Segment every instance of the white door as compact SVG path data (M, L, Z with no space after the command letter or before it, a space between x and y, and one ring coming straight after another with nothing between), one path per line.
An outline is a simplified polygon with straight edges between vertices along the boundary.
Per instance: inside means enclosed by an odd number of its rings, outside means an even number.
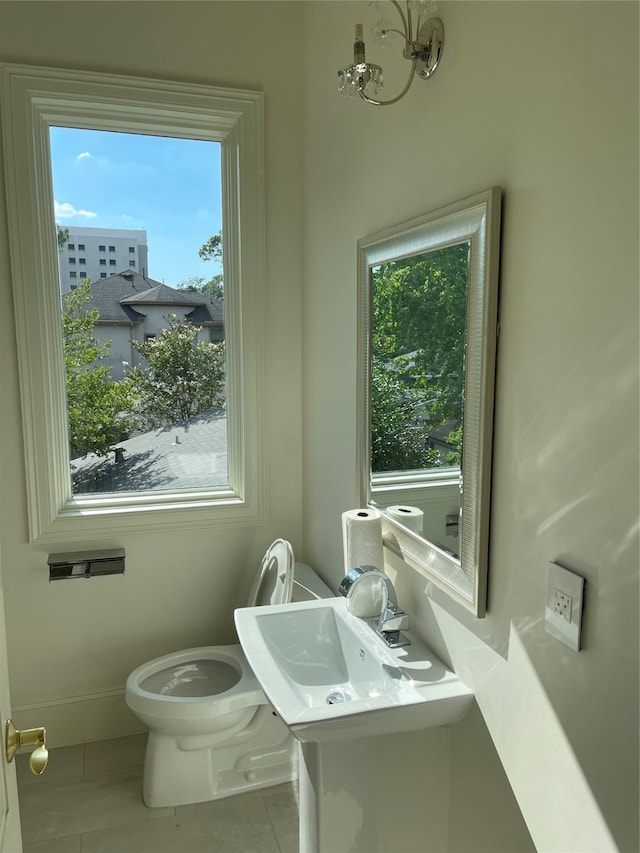
M1 748L0 763L1 767L0 776L0 853L20 853L22 847L15 764L15 760L10 764L6 761L5 748L5 732L6 722L11 713L8 677L8 673L4 602L2 591L2 574L0 565L0 734Z

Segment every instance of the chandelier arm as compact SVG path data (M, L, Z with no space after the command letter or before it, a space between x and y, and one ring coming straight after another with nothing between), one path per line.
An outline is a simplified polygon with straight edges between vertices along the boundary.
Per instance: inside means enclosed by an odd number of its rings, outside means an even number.
M408 26L407 19L398 1L396 0L391 0L393 5L399 13L404 31L404 37L406 42L409 42L411 39L411 32ZM407 11L409 15L411 14L407 6Z
M382 101L371 98L365 94L363 88L358 87L357 91L360 97L367 103L378 106L390 105L399 101L408 91L412 83L416 69L417 64L417 60L414 58L412 62L408 80L404 88L400 94L392 99Z

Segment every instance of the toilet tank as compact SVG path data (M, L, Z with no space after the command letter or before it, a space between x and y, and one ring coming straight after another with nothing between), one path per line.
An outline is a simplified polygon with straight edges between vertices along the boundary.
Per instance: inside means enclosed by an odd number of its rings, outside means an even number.
M327 586L324 582L309 565L302 563L296 562L294 568L294 573L292 597L292 602L296 602L335 597L336 593Z

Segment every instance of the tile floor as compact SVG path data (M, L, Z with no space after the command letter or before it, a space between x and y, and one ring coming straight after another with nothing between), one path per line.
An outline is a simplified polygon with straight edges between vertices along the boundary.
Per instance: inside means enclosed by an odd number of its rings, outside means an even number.
M16 756L24 853L201 853L298 853L298 812L295 785L287 784L200 804L149 810L142 801L142 773L146 735L129 737L50 750L50 762L43 776L37 778L28 769L28 753Z

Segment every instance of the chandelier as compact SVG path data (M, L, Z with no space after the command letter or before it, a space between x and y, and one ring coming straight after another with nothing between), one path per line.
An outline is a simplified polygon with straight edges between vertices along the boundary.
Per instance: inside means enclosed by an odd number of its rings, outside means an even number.
M406 0L404 10L399 1L390 0L399 16L401 28L394 27L384 19L380 19L372 30L374 40L383 46L388 46L392 36L399 35L404 39L403 57L411 62L408 79L402 91L397 96L387 100L379 100L378 96L384 85L382 67L366 61L362 24L355 24L354 56L353 64L338 70L338 91L341 95L358 96L367 103L379 106L389 105L398 102L408 91L415 76L426 80L435 73L442 55L444 43L444 26L438 17L426 18L435 8L435 3L430 0Z

